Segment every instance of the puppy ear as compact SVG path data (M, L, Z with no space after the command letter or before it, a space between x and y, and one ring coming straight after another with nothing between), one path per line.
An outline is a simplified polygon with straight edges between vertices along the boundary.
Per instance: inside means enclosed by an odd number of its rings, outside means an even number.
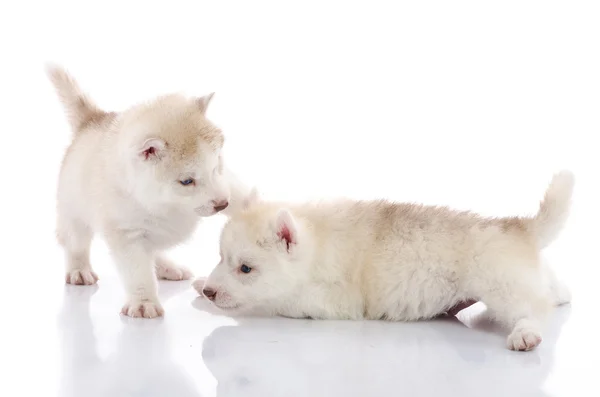
M209 104L211 101L215 93L213 92L207 95L196 99L196 101L198 108L202 114L205 114Z
M166 146L166 142L159 138L151 138L146 140L138 150L138 154L141 159L145 161L156 161L160 159L164 154Z
M291 246L297 243L297 230L296 223L291 213L288 210L284 209L279 211L277 215L275 226L276 233L280 240L285 241L288 252L289 252Z
M256 187L253 187L250 193L243 200L242 205L242 209L245 210L247 209L256 203L260 201L260 196L258 191Z
M232 189L232 193L230 196L230 204L225 210L221 211L222 214L230 218L241 211L244 211L248 209L256 203L260 201L259 193L255 187L246 196L242 196L238 195L236 191Z

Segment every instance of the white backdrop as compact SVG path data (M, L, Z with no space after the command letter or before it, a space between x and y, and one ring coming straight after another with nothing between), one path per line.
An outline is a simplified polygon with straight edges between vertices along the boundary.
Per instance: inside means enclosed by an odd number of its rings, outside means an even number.
M578 298L598 299L594 284L600 272L594 248L597 243L599 159L597 137L600 130L600 5L597 1L558 2L550 1L304 2L104 1L41 1L3 2L0 6L0 123L3 147L0 156L2 189L0 243L3 248L1 291L11 301L3 310L6 316L37 316L51 322L54 316L35 309L44 296L36 296L36 289L49 282L62 289L63 272L62 257L53 237L55 178L70 135L60 106L44 74L43 62L52 61L66 66L101 106L114 111L162 93L177 90L199 95L217 91L207 115L225 131L227 162L242 178L257 185L265 197L294 200L338 196L416 201L475 210L488 216L533 213L553 172L566 167L574 171L578 179L572 220L562 238L549 250L560 274L574 285ZM175 252L176 257L185 258L196 274L207 274L216 260L218 231L223 219L216 216L201 226L195 239ZM101 243L95 246L94 259L100 273L112 270ZM27 330L9 326L1 343ZM20 358L20 365L43 365L43 358ZM19 374L13 381L27 383Z

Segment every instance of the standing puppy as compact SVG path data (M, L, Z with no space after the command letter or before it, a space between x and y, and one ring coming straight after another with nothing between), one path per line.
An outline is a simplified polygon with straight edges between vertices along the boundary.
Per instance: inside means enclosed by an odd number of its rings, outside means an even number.
M162 253L190 237L198 222L198 217L210 216L228 207L231 191L240 193L244 189L237 185L230 189L232 177L224 168L221 152L224 140L221 131L205 118L205 112L213 94L200 98L188 98L177 94L163 96L118 113L102 111L82 92L74 80L62 69L49 66L47 72L63 104L74 135L73 140L64 157L58 187L58 213L57 236L66 253L66 283L93 285L98 279L89 262L89 248L93 236L97 231L104 236L124 281L128 298L121 313L134 317L157 317L164 313L157 296L156 277L171 280L189 279L192 275L187 269L174 265Z
M551 306L568 302L569 293L548 268L540 263L539 252L556 238L567 218L574 181L572 174L563 171L554 177L536 216L531 218L484 218L468 212L459 212L445 208L377 201L347 201L294 205L286 205L256 201L244 210L234 214L221 233L221 261L205 281L197 280L193 286L222 310L263 311L268 314L321 319L381 319L399 321L429 319L460 307L465 302L483 301L495 318L512 330L507 341L510 350L531 350L540 343L542 323Z

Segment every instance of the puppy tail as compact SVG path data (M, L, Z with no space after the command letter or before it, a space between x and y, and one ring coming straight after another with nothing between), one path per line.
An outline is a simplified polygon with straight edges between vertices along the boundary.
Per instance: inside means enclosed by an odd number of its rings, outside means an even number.
M540 208L534 219L534 225L537 236L540 249L545 247L555 240L566 223L569 215L572 194L575 181L574 175L569 171L561 171L554 176L547 189L544 197L540 204Z
M56 65L48 64L46 67L46 72L56 91L60 100L63 104L68 121L74 134L76 135L92 122L98 121L104 118L107 113L99 109L93 102L81 89L75 80L69 74L66 70Z

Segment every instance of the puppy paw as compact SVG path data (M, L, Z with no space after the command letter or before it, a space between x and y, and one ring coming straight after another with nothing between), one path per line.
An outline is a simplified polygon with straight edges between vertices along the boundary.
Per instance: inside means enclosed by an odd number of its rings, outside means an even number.
M161 305L158 301L132 299L125 304L122 309L121 313L130 317L139 318L154 318L158 317L163 316L164 310Z
M203 297L204 296L202 292L203 289L206 281L206 278L204 277L199 277L192 283L192 287L196 290L201 297Z
M186 280L190 279L194 276L191 271L184 267L178 266L167 260L161 258L156 260L156 275L158 279L170 280L175 281Z
M66 284L79 285L91 285L96 284L99 278L98 278L97 274L90 269L78 269L72 270L67 272L65 278Z
M541 335L538 331L531 329L519 329L513 331L508 337L507 341L507 345L510 350L521 351L529 351L535 348L541 343L542 339Z

